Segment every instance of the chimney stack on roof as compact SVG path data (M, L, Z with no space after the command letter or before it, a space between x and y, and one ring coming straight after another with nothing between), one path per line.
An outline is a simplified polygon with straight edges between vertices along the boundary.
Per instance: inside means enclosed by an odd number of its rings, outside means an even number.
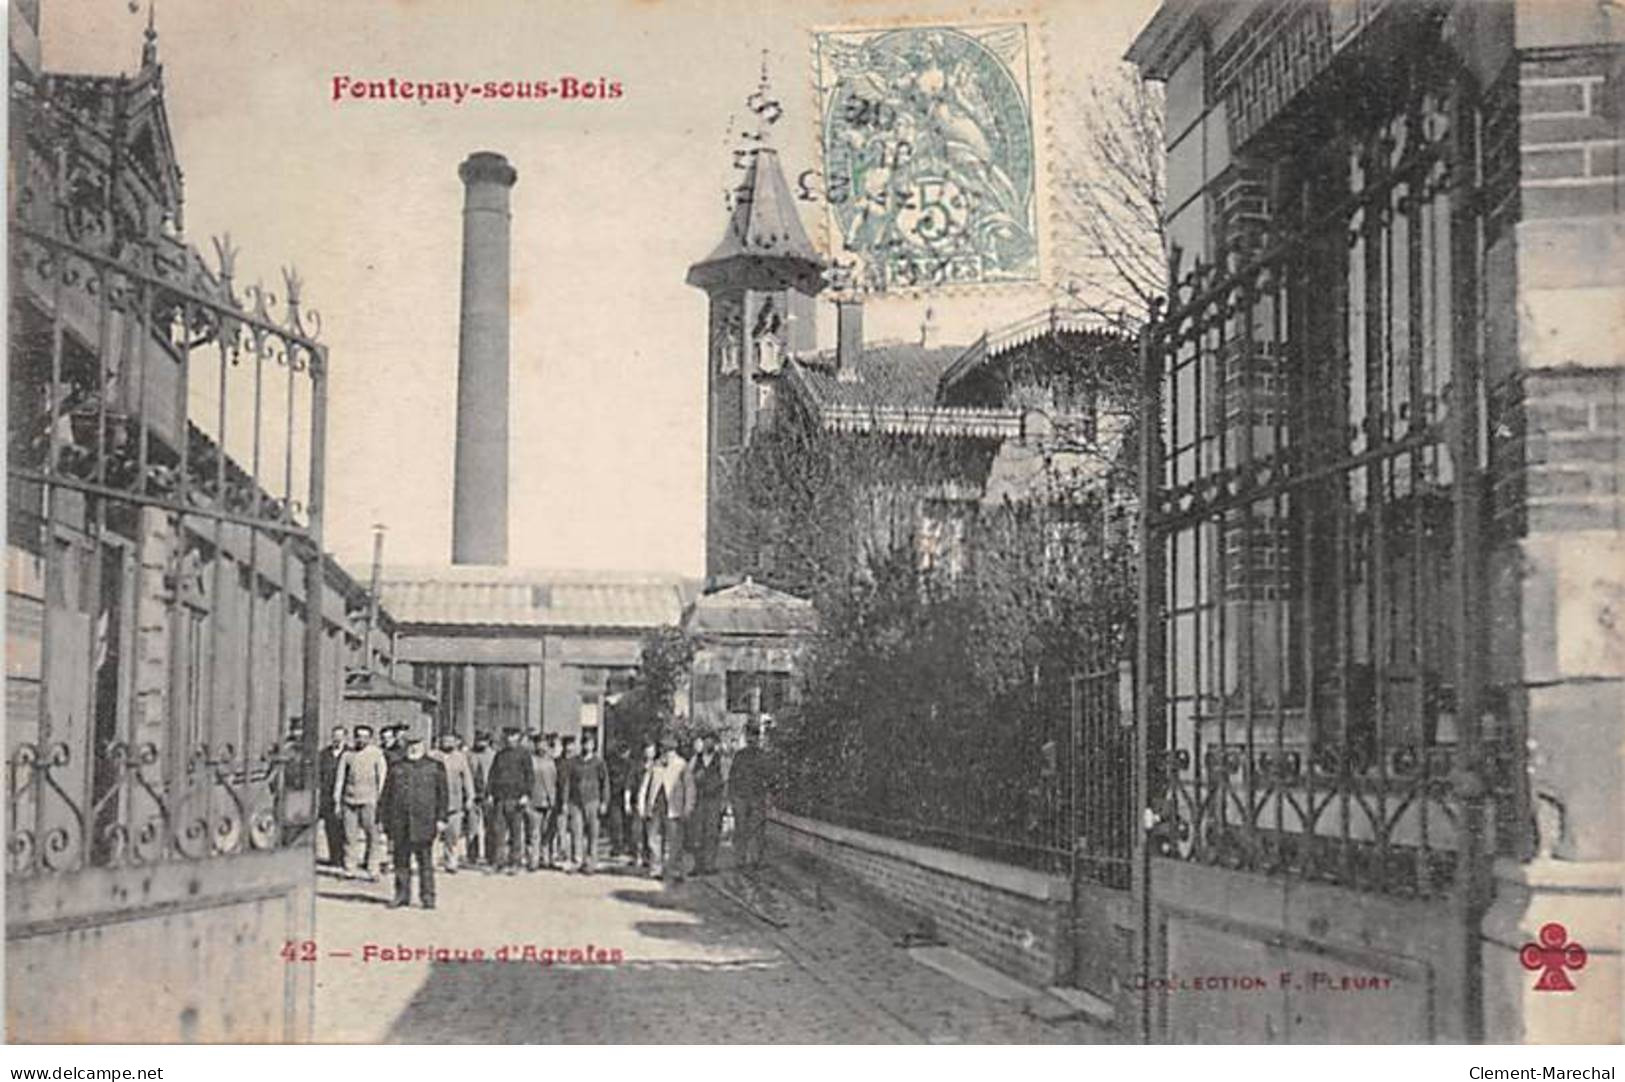
M920 345L925 348L934 348L937 344L938 328L933 307L927 306L920 327Z
M837 299L837 345L835 357L836 378L843 380L856 380L858 371L857 362L864 349L863 317L863 301L855 298Z
M499 565L507 563L508 503L510 194L518 174L503 155L486 150L471 154L458 168L465 187L454 482L453 564Z

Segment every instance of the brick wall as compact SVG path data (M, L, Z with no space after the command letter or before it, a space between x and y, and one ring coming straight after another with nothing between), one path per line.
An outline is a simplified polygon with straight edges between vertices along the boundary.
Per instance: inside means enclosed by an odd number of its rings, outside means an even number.
M1600 50L1573 55L1542 55L1525 59L1520 69L1520 118L1523 219L1601 215L1619 213L1619 189L1622 101L1625 97L1625 84L1615 58Z
M1523 381L1523 412L1526 429L1523 460L1525 472L1524 508L1528 530L1535 533L1579 529L1619 530L1625 523L1620 522L1619 483L1621 444L1620 410L1625 371L1618 369L1539 370L1528 373Z
M415 699L364 698L343 698L336 723L351 729L358 725L367 725L372 727L375 733L382 727L392 725L407 725L427 736L425 728L421 723L424 716L422 705Z
M930 919L940 936L954 947L1029 984L1044 987L1066 980L1072 965L1068 915L1070 903L1069 885L1065 879L777 812L769 829L772 844L828 863L853 876L911 912Z
M1600 7L1524 0L1517 8L1517 176L1512 229L1493 240L1486 258L1486 324L1504 329L1486 339L1494 529L1489 552L1489 639L1493 713L1511 742L1525 749L1520 821L1497 822L1493 898L1482 923L1482 1030L1499 1041L1615 1040L1620 1032L1619 793L1624 776L1618 719L1625 715L1625 598L1620 401L1625 388L1625 221L1619 160L1625 105L1625 40ZM1517 950L1555 920L1596 959L1560 1006L1532 990Z

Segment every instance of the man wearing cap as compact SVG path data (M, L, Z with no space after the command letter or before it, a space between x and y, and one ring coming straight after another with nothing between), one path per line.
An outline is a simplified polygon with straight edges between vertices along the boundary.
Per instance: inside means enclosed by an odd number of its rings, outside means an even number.
M392 724L381 728L380 733L382 749L388 769L394 769L406 759L406 725ZM383 830L385 846L382 869L386 872L393 868L395 862L388 832Z
M696 803L695 784L687 764L676 751L676 738L667 732L659 740L660 755L645 779L639 806L648 809L649 822L655 833L653 846L658 854L659 872L651 867L651 875L659 874L668 881L680 883L685 879L684 826Z
M411 865L415 860L418 870L420 900L425 909L435 909L435 889L433 852L435 839L446 824L449 811L447 773L441 763L427 756L425 738L415 734L401 742L402 757L399 763L389 770L380 804L384 829L390 839L394 865L394 895L391 907L404 907L410 903Z
M446 818L446 827L442 834L444 868L448 874L456 874L460 863L466 859L465 829L474 800L474 778L467 754L461 747L461 741L455 734L448 732L441 735L439 749L430 753L430 757L441 764L446 773L449 809Z
M563 789L563 807L568 817L571 845L578 861L577 869L584 874L592 874L596 869L596 855L600 824L608 794L609 783L606 764L596 753L596 736L589 732L582 736L582 756L573 762L568 777L568 787Z
M476 857L482 863L491 864L494 858L493 830L494 808L488 793L488 774L496 753L489 733L482 731L475 733L473 750L469 757L474 783L475 802L473 806L473 828L470 835L473 841L471 860Z
M494 851L492 861L493 872L499 867L508 875L517 875L523 861L526 815L535 781L531 749L521 746L522 732L516 727L504 728L505 745L494 758L489 775L489 790L494 806Z
M405 758L406 750L402 740L403 730L402 726L392 724L383 727L380 732L382 748L388 766L393 767Z
M532 737L532 758L534 778L527 822L528 830L527 841L528 869L553 868L553 841L556 829L558 788L557 767L553 752L554 742L539 732Z

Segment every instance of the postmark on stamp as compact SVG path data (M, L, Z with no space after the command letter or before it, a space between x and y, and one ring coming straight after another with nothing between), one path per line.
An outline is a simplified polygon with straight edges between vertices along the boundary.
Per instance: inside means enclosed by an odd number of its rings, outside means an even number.
M837 289L872 293L905 292L957 286L1037 284L1042 272L1042 130L1035 114L1034 27L1024 20L974 25L918 25L813 31L827 241Z

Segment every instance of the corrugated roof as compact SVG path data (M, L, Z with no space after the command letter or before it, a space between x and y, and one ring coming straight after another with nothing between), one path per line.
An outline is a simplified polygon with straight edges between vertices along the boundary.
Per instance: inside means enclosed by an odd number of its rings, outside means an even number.
M379 593L383 607L402 625L645 629L679 624L685 604L695 591L693 582L674 575L546 571L479 566L446 566L420 569L385 568L381 573Z
M816 615L811 601L746 579L742 583L698 597L685 616L683 626L689 633L735 635L785 635L809 633L816 629Z

